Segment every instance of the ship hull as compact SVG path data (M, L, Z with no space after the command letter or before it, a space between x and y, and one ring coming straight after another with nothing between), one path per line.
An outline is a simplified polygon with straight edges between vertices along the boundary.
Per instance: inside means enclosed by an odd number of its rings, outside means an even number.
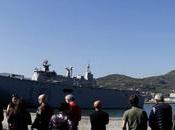
M2 76L0 76L0 96L1 94L0 103L4 106L6 106L9 101L12 94L17 94L18 96L23 98L27 103L29 107L36 107L38 104L37 100L39 95L43 93L44 93L48 96L48 100L49 104L53 107L58 107L61 102L64 102L64 98L68 93L72 93L75 97L77 102L81 108L85 108L88 109L93 108L93 102L96 100L101 100L103 104L103 107L107 109L118 109L129 108L130 106L128 102L128 97L133 94L137 94L136 93L135 91L123 90L104 89L100 88L84 87L80 87L70 86L64 85L60 83L47 83L29 80L23 79L19 79ZM139 95L139 106L143 108L144 101L143 97Z

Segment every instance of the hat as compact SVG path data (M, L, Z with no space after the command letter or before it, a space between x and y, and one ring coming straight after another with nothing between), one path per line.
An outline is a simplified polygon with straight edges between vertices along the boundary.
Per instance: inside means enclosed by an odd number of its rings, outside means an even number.
M157 93L154 98L156 100L163 100L164 98L162 93Z

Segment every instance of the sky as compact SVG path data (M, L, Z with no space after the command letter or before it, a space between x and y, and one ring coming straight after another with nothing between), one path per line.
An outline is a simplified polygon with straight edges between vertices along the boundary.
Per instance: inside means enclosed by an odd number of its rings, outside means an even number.
M5 72L22 74L28 77L31 77L33 70L41 65L43 60L47 59L51 65L51 70L55 70L59 74L65 74L65 66L74 66L74 75L83 75L86 70L87 65L90 64L95 77L102 77L111 74L121 74L137 78L140 78L157 75L161 75L175 69L175 14L175 1L171 0L167 1L163 0L1 0L0 5L0 72Z

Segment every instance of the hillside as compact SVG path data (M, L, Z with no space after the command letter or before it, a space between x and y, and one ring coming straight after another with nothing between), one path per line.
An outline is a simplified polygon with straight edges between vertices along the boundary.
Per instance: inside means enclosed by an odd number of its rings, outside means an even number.
M163 75L159 76L155 76L146 78L139 79L130 77L124 75L114 74L103 77L97 79L97 84L101 86L102 87L116 89L120 89L135 90L151 92L162 92L166 94L170 92L172 92L172 90L175 90L175 70Z

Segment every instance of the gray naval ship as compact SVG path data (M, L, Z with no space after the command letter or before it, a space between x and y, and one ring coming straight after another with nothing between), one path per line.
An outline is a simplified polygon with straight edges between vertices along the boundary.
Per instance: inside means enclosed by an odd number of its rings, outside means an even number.
M7 73L1 73L0 76L0 96L1 94L0 103L5 106L10 100L12 94L16 94L24 99L30 107L36 107L38 104L37 99L40 94L44 93L48 96L48 100L49 104L53 107L57 107L61 102L64 102L64 99L65 95L69 94L73 94L76 98L77 102L80 106L82 108L92 108L92 103L93 105L94 100L101 100L104 108L109 109L117 108L119 109L128 108L129 106L128 99L129 95L134 94L138 94L140 98L140 102L139 103L140 107L142 107L144 103L144 98L137 93L139 92L126 90L121 90L107 89L97 86L96 81L93 76L93 75L90 70L90 66L88 65L86 74L83 76L73 77L73 67L67 67L65 68L67 72L66 76L60 75L56 75L58 74L54 71L50 71L48 61L47 60L42 63L43 67L39 69L37 67L34 71L33 75L31 79L27 78L26 78L22 75Z

